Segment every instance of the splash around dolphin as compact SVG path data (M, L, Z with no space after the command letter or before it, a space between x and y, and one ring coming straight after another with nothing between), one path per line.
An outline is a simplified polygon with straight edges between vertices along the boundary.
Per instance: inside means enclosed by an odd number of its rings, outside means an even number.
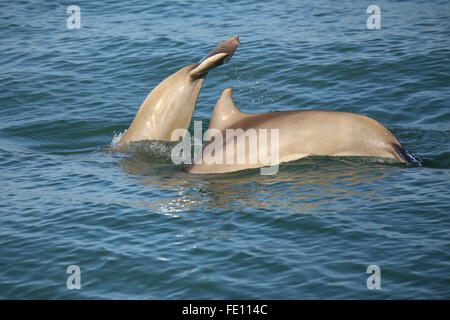
M353 113L333 111L311 110L284 111L255 114L244 113L237 108L233 100L233 89L229 86L223 92L214 109L208 131L212 129L214 138L205 144L202 151L194 156L194 163L185 167L185 171L198 174L215 173L223 173L252 168L277 165L284 162L297 160L309 156L355 156L389 158L408 164L423 165L422 161L405 150L401 143L387 128L377 121L366 116ZM278 133L268 137L270 131ZM211 161L211 154L215 155ZM209 157L208 162L203 160ZM275 154L273 151L276 143Z
M171 141L171 135L174 130L182 128L187 129L191 120L200 90L207 74L213 68L222 64L230 59L239 45L239 37L235 36L223 42L202 59L199 63L194 64L184 67L161 82L150 92L142 104L129 128L121 138L117 146L119 146L131 141L150 140Z

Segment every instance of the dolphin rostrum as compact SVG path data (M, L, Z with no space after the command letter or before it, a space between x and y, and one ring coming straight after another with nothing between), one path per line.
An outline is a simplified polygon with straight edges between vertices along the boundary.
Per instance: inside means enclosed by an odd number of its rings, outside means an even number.
M152 140L171 141L171 135L173 130L178 129L187 129L191 120L199 93L208 71L215 67L220 65L229 60L235 51L239 44L239 37L235 36L223 42L213 50L198 63L184 67L164 80L153 89L148 95L142 104L129 128L121 138L118 145L123 144L129 141Z
M215 130L214 138L205 144L202 151L194 157L194 163L187 166L185 170L191 173L223 173L252 168L277 165L283 162L291 161L310 156L357 156L391 158L403 163L422 165L422 161L405 150L400 142L387 128L377 121L369 117L353 113L333 111L309 110L285 111L254 114L248 114L241 111L235 106L232 96L234 90L229 86L223 92L214 109L207 134L210 129ZM268 136L271 130L276 130L278 134ZM277 154L272 153L275 142L277 146ZM235 145L235 141L241 140L245 144ZM204 159L209 156L209 162ZM215 157L210 158L213 152Z

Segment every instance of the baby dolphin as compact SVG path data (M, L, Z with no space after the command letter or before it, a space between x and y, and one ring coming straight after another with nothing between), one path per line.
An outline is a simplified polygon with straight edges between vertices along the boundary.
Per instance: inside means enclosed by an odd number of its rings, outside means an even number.
M229 86L223 92L214 109L209 128L215 130L214 138L205 144L202 151L194 157L194 163L187 166L185 170L190 173L222 173L267 166L273 166L283 162L292 161L309 156L358 156L391 158L403 163L423 165L422 161L405 150L400 142L387 128L377 121L369 117L353 113L333 111L309 110L285 111L254 114L248 114L241 111L235 105L232 97L233 89ZM272 136L269 132L276 130L277 134ZM277 146L275 155L273 152L275 142ZM240 140L245 144L234 143ZM204 161L209 155L209 161ZM239 161L241 155L244 161ZM213 152L215 157L210 158Z
M142 104L129 128L119 141L119 145L129 141L152 140L171 141L171 134L176 129L187 129L190 123L200 90L207 74L209 70L224 63L229 60L239 45L239 37L235 36L223 42L213 50L198 63L184 67L164 80L150 92Z

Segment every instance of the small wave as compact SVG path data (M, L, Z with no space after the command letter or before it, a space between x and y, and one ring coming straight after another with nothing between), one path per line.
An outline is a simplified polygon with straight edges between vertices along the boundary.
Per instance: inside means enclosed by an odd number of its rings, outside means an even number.
M129 141L123 144L119 143L121 139L126 132L126 130L120 133L114 133L112 140L109 147L104 148L104 151L109 152L119 152L137 154L143 154L147 155L151 157L158 158L171 159L172 150L175 145L179 143L178 141L176 142L153 140ZM195 146L202 145L203 141L198 139L195 137L191 137L189 142L191 147L191 157L194 157L195 150Z
M173 146L178 142L169 142L153 140L129 141L123 144L119 143L121 138L125 132L121 132L123 133L114 134L110 147L105 148L104 151L111 153L120 152L128 154L133 154L139 157L145 156L146 158L157 159L171 159L171 154Z
M120 133L121 132L117 133L114 133L114 135L110 144L110 147L113 148L117 145L125 133L126 133L127 129L124 130L124 131Z

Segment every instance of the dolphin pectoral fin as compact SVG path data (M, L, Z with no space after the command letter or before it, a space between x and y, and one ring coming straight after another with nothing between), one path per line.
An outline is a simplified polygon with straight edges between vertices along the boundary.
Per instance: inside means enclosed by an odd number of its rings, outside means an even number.
M235 36L227 40L226 40L220 44L203 58L197 66L190 72L190 76L195 79L200 77L207 73L209 70L226 62L232 57L235 51L239 45L239 36Z
M224 130L227 128L232 128L233 124L251 115L245 113L239 110L236 106L233 100L233 87L228 87L223 91L221 96L217 102L215 107L210 121L209 128L214 128L220 130Z
M233 37L226 40L220 44L214 49L205 56L200 62L200 63L213 56L219 53L227 53L227 57L223 60L223 63L227 62L233 55L240 43L239 41L239 37L237 35Z
M403 163L405 163L409 166L414 165L421 166L419 167L425 166L425 163L416 155L412 154L406 150L402 147L395 144L392 145L392 146L394 150L394 155L396 159Z
M228 55L227 53L219 53L217 54L212 56L202 62L189 72L189 76L193 78L193 79L197 79L201 77L207 73L210 70L222 64Z

